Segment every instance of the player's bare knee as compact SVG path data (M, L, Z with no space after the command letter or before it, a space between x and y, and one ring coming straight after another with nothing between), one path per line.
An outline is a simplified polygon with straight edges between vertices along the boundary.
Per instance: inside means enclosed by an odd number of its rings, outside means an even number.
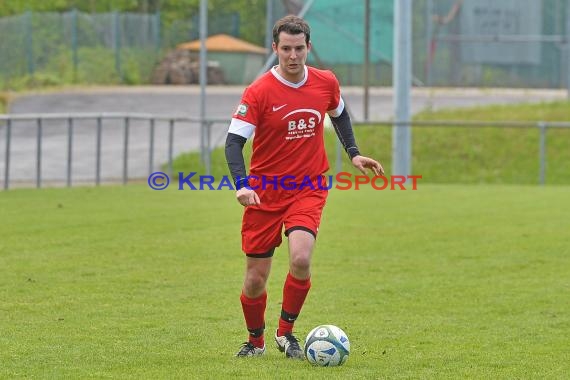
M254 275L252 276L247 276L244 285L244 291L246 295L251 298L255 298L262 294L265 290L266 283L266 279L262 276L258 275Z
M292 270L296 272L307 272L310 270L311 258L310 254L298 254L296 255L292 255L290 265Z
M268 274L262 271L254 270L248 270L245 280L244 285L245 290L247 295L257 295L261 294L265 290Z

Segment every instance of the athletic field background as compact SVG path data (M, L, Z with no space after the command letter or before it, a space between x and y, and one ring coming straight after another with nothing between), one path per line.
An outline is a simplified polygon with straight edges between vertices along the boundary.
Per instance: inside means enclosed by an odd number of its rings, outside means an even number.
M277 249L269 285L267 317L268 356L241 361L232 357L246 336L239 298L244 268L239 235L241 211L232 191L153 191L144 185L70 189L16 190L0 193L0 269L0 378L276 378L280 379L381 378L566 378L569 372L570 308L568 297L570 289L570 186L458 185L433 185L420 183L417 191L331 190L314 254L312 289L295 329L301 338L317 324L330 323L345 329L352 343L351 357L343 368L313 368L306 362L287 361L273 346L271 339L279 313L282 282L286 274L286 248Z

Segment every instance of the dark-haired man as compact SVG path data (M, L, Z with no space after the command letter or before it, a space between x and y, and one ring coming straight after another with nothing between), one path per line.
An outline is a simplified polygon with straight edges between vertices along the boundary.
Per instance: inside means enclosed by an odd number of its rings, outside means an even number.
M283 227L289 242L289 271L284 282L282 308L275 336L277 346L288 358L303 359L304 355L299 341L293 334L293 327L310 288L310 270L311 258L327 193L323 175L329 167L324 145L323 124L325 113L329 114L338 136L355 167L364 173L369 169L376 175L383 175L383 168L377 161L361 155L355 142L350 119L340 94L339 83L332 72L309 67L305 63L311 47L309 26L301 17L287 16L276 22L273 29L273 50L278 58L278 64L251 84L245 91L231 121L226 142L226 158L237 189L236 198L245 208L242 225L242 249L246 255L246 269L244 283L240 298L249 337L235 356L242 357L262 355L265 351L265 337L266 283L269 275L274 251L281 243ZM255 132L249 177L247 178L242 149L246 141ZM302 186L284 188L282 184L285 177L304 181Z

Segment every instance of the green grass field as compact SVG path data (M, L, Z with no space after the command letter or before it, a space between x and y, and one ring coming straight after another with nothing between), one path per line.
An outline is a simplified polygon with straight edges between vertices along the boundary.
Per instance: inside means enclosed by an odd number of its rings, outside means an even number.
M0 193L0 378L67 378L170 379L177 378L386 379L567 379L570 372L570 233L570 188L566 186L430 185L420 182L418 191L331 191L314 257L313 286L295 330L303 337L316 324L333 323L346 330L353 349L346 366L335 368L313 368L306 362L286 361L271 344L266 357L240 361L232 356L246 336L239 298L244 266L239 234L241 211L232 191L153 191L143 185L95 188L16 190ZM269 285L267 326L270 337L277 323L282 282L286 273L286 248L278 248Z

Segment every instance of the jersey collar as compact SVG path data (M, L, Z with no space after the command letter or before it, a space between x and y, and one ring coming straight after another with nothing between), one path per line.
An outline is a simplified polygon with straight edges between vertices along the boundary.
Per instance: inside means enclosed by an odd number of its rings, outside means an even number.
M276 70L276 66L271 67L271 72L275 78L285 85L294 88L298 88L302 86L306 83L308 76L308 69L306 65L304 67L304 77L300 82L294 83L287 80L282 77Z

